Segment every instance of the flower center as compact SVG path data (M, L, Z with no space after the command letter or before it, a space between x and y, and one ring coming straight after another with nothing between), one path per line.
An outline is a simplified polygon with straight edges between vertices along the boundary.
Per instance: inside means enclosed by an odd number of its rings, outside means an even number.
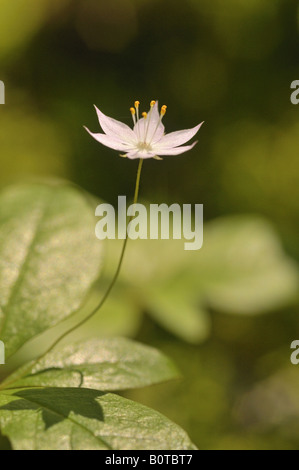
M151 145L148 143L144 142L140 142L137 144L137 148L142 151L144 150L147 151L151 151L152 149Z
M150 108L149 113L143 112L142 115L144 122L144 127L145 128L141 129L137 126L136 132L138 140L137 148L142 151L152 151L151 142L161 122L163 117L166 113L167 106L165 105L161 106L160 116L155 128L153 132L151 131L150 139L148 139L148 134L150 126L150 123L152 115L152 111L156 103L153 99L150 103ZM138 124L139 118L139 108L140 102L135 100L134 107L129 108L131 113L134 125ZM150 140L150 142L147 141Z

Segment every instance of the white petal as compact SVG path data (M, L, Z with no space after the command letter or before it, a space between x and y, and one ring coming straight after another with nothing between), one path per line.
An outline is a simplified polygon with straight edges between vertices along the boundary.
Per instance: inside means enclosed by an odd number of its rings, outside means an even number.
M147 120L143 118L140 118L134 126L134 132L139 142L144 142L145 140L145 134L147 122Z
M126 155L126 157L130 159L134 159L139 158L137 154L138 154L138 150L133 150L129 152Z
M92 133L88 128L84 127L91 136L96 140L102 144L108 147L119 151L123 151L127 152L131 150L132 146L126 144L122 144L119 140L109 135L98 133Z
M148 121L148 125L146 133L146 142L150 142L148 143L155 142L161 139L161 138L164 134L164 130L165 130L164 126L162 123L160 114L158 110L158 102L157 100L155 104L153 107L149 112L147 117Z
M190 145L173 148L160 148L158 143L154 146L153 147L153 152L157 155L159 156L164 155L177 155L185 152L191 149L195 146L197 142L194 142L194 143Z
M154 131L152 136L148 139L150 143L154 143L158 141L164 136L165 128L161 120L156 127Z
M126 156L130 159L144 159L153 158L155 155L155 153L144 150L135 150L127 153Z
M137 140L132 129L127 125L123 123L105 115L95 106L99 122L104 132L108 135L123 142L131 143Z
M167 134L161 138L157 144L161 148L170 148L177 147L189 141L198 131L202 125L204 123L202 123L191 129L182 130L174 132Z

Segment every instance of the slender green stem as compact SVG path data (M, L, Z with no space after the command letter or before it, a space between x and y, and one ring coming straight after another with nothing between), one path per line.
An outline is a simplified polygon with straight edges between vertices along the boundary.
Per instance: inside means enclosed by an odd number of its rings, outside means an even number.
M133 217L131 216L128 223L126 233L126 237L124 241L120 257L116 271L113 278L99 304L84 318L78 323L61 335L46 351L37 359L39 360L55 348L58 343L71 333L84 324L94 316L103 305L107 299L115 284L118 278L120 272L124 257L128 240L128 227ZM134 197L133 204L135 205L138 200L140 181L141 172L143 160L140 158L139 162L136 179Z
M30 369L36 364L45 356L51 351L66 337L84 324L94 316L98 312L105 302L117 281L120 272L124 257L128 240L129 230L129 225L132 220L134 216L132 214L127 225L126 234L116 271L109 285L102 298L98 304L88 315L75 325L62 334L50 347L35 360L33 365L30 365ZM138 200L141 173L143 161L141 158L139 162L136 179L134 196L133 205L135 206ZM6 386L10 383L7 379Z

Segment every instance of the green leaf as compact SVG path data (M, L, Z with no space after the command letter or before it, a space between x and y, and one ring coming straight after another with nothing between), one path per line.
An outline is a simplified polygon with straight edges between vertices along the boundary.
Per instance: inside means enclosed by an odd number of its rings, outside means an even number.
M5 344L7 358L21 347L25 342L74 313L81 305L92 284L98 276L102 257L102 245L94 235L94 219L93 210L86 198L79 190L65 185L51 185L34 184L9 187L0 194L0 338Z
M180 282L166 283L152 289L151 294L148 294L146 301L148 310L153 318L155 319L168 330L190 343L197 343L203 341L209 336L211 324L210 317L207 311L200 307L195 295L190 294L188 291L183 289Z
M239 314L258 314L270 312L293 302L298 297L299 277L298 265L285 254L278 237L272 225L262 218L246 216L233 216L231 217L221 218L210 223L206 235L207 249L202 252L202 278L205 274L204 291L207 305L224 312Z
M100 390L119 390L140 387L172 379L178 376L177 370L171 361L161 353L155 349L124 338L114 338L112 339L92 339L58 348L47 355L37 363L26 364L7 379L1 386L12 384L15 389L26 386L84 387ZM20 379L25 372L25 377Z
M298 265L285 253L275 230L267 220L257 216L238 215L219 218L205 224L203 248L198 251L184 251L183 240L141 240L131 241L128 246L128 251L121 274L121 281L139 294L140 315L144 310L165 328L184 340L193 343L200 343L209 336L210 330L209 307L228 313L250 315L266 313L285 306L298 299L299 276ZM111 249L111 257L115 257L118 251Z
M25 389L16 391L11 395L0 392L0 427L2 434L10 439L13 449L24 450L99 450L103 449L124 450L185 450L196 449L184 431L179 427L160 414L146 407L113 394L82 388L47 388L45 389Z

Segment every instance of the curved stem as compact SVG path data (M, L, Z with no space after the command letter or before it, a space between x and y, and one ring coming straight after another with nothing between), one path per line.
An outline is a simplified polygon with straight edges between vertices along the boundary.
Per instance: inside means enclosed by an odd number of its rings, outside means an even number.
M58 339L54 341L50 347L35 360L33 364L30 365L30 369L36 364L45 356L51 351L66 337L84 324L94 316L103 305L107 299L115 284L118 278L120 272L124 257L128 240L129 230L129 225L132 220L134 216L132 215L129 220L127 227L126 234L116 271L108 287L101 300L95 308L84 318L78 323L69 329L61 335ZM141 172L143 160L140 158L139 162L136 179L134 197L133 204L134 207L138 200L140 181ZM10 383L9 380L4 384L6 385Z
M131 216L128 223L126 233L126 237L124 241L120 257L116 271L113 278L99 304L94 308L90 314L89 314L78 323L61 335L37 360L38 361L56 347L56 345L71 333L84 324L96 314L98 310L102 307L108 297L114 286L118 278L121 268L128 240L128 227L133 217ZM137 204L138 198L141 172L143 160L141 158L139 162L136 179L134 196L133 205Z

